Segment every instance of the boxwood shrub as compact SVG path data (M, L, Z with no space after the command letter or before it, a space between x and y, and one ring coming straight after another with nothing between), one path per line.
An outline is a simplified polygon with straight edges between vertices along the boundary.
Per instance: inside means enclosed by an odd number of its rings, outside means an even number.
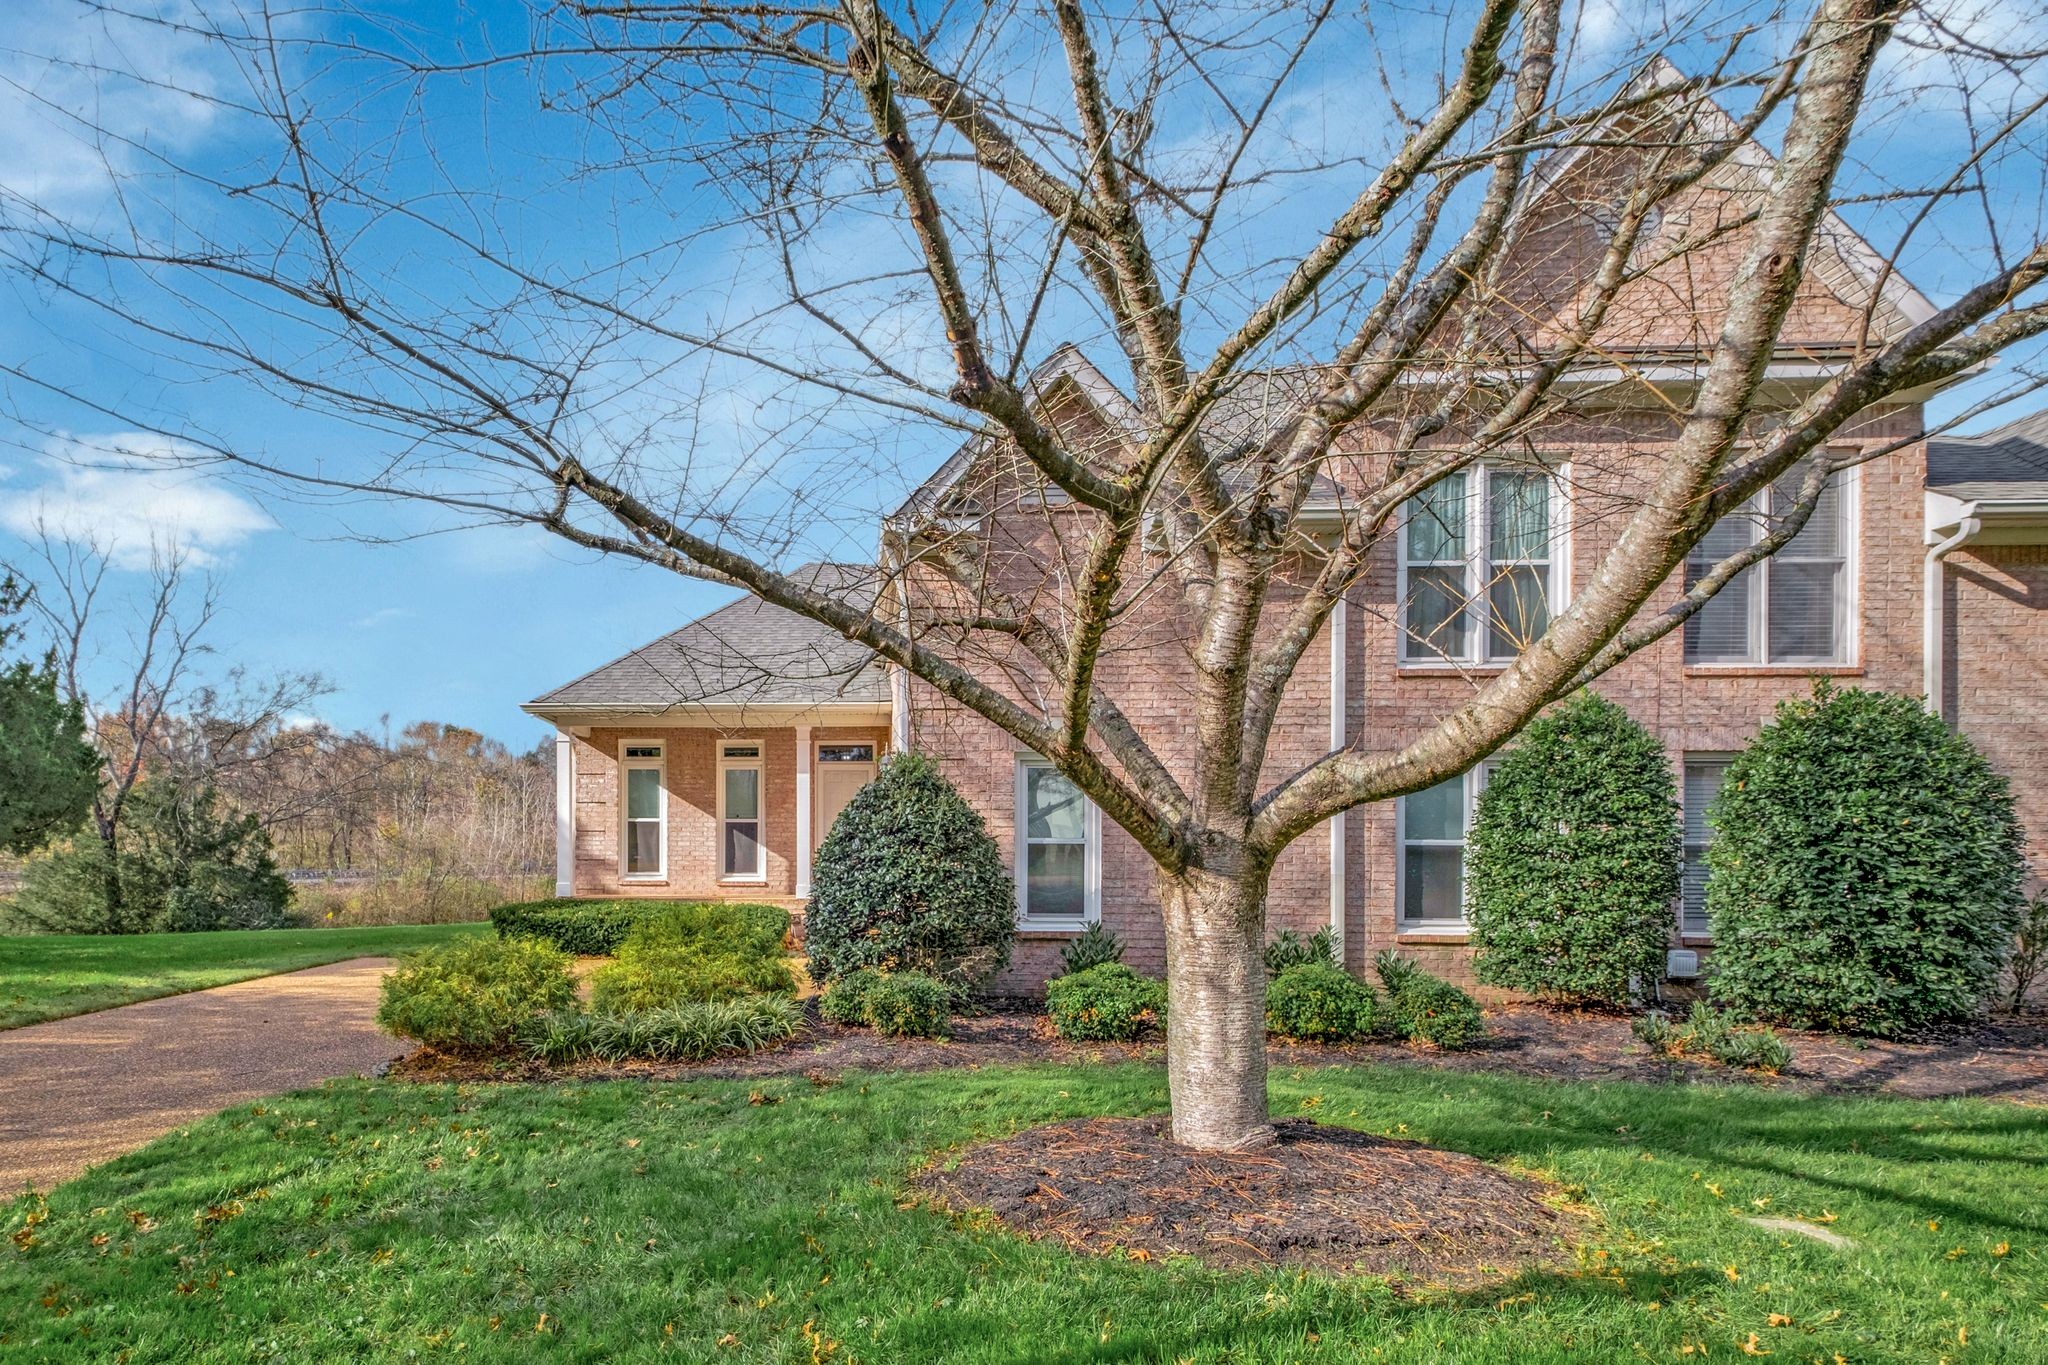
M382 980L376 1022L387 1032L450 1053L487 1052L511 1048L534 1016L576 1007L577 997L568 955L552 945L531 939L467 938L407 955Z
M1370 1037L1380 1028L1386 1014L1381 999L1371 987L1329 963L1310 961L1288 968L1269 983L1266 1001L1266 1022L1269 1033L1293 1040L1336 1043L1351 1042Z
M888 758L878 777L849 801L819 848L805 920L810 976L823 984L860 968L931 974L959 995L983 985L1008 962L1014 930L1014 885L983 822L926 756L904 752Z
M954 994L947 984L932 976L918 972L897 972L875 976L863 993L863 1018L868 1025L884 1035L911 1037L947 1037L950 1032L950 1012Z
M1388 949L1375 957L1375 968L1387 992L1395 1027L1405 1039L1426 1042L1446 1050L1461 1050L1485 1039L1487 1032L1480 1006L1468 993Z
M543 939L576 956L612 956L635 925L644 919L691 906L708 907L732 919L723 921L742 925L750 936L772 937L778 944L786 939L790 926L788 911L772 905L737 902L691 902L655 899L588 899L556 898L500 905L491 911L490 919L501 937L523 936Z
M1076 1041L1131 1041L1164 1022L1166 1011L1166 983L1147 978L1122 963L1105 963L1051 981L1047 987L1048 1014L1059 1037Z
M819 1010L822 1017L831 1022L852 1027L864 1027L868 1025L866 1010L868 993L872 986L883 978L883 973L872 969L859 969L830 982L819 997Z
M1707 820L1715 835L1708 851L1707 907L1714 934L1712 996L1743 1017L1786 1025L1886 1036L1905 1035L1976 1016L1996 988L2023 912L2022 836L2007 785L1970 743L1911 697L1836 687L1821 682L1810 699L1787 701L1729 769Z
M592 1007L599 1012L629 1012L669 1008L683 1003L734 999L752 994L794 992L795 984L774 922L749 912L757 907L710 903L675 903L637 922L618 947L615 958L592 975Z
M536 1017L521 1031L521 1040L534 1057L555 1064L590 1059L603 1060L699 1061L718 1056L762 1050L792 1038L802 1025L802 1012L794 1001L780 996L759 995L730 1000L689 1002L669 1008L616 1014L567 1010Z
M1481 981L1575 1003L1623 1005L1662 977L1677 896L1683 837L1672 767L1663 745L1615 703L1583 690L1529 724L1511 752L1496 762L1478 804L1466 860L1475 976Z

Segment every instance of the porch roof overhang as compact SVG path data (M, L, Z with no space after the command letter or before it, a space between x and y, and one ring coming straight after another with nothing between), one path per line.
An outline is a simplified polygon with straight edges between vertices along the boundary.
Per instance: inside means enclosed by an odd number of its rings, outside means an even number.
M802 725L825 726L888 726L893 712L888 701L821 701L733 704L678 704L659 706L524 704L521 709L562 729L580 733L597 728L631 728L666 729L696 728L726 730L773 729Z

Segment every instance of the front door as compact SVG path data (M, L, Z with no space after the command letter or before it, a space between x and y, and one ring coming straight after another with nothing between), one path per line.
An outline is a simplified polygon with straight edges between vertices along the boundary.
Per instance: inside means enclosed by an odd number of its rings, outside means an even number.
M840 813L858 791L877 775L875 745L868 743L825 743L819 745L817 751L815 800L816 806L813 834L816 843L821 843Z

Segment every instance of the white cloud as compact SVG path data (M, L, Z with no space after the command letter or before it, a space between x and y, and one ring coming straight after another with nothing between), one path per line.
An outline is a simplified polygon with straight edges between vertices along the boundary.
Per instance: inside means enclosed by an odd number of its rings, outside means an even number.
M176 547L194 564L209 565L253 535L277 526L263 509L225 484L214 469L197 462L202 454L194 447L153 435L133 432L58 438L46 444L42 483L0 490L0 526L23 537L43 533L66 542L97 547L122 568L147 567L154 553Z
M232 69L225 52L178 24L201 18L189 0L162 0L137 7L140 13L154 12L164 23L84 7L75 0L9 0L5 50L0 57L0 177L0 199L17 196L59 216L76 220L107 204L116 187L151 168L144 147L174 152L195 146L215 130L220 110L212 98L222 92Z
M396 621L412 618L419 614L414 609L402 607L385 607L369 613L355 620L352 624L353 629L363 630L372 629Z

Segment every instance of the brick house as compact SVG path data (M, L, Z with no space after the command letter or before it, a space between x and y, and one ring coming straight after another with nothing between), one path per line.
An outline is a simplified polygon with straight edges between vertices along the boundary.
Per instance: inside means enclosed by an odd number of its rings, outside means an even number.
M1096 919L1118 932L1134 967L1160 971L1164 949L1149 858L1051 769L998 728L814 623L750 598L726 606L526 705L558 729L558 893L804 901L815 849L832 819L891 747L930 751L980 813L1017 874L1019 943L1002 989L1030 990L1057 971L1060 944ZM1897 449L1838 475L1806 527L1780 554L1747 571L1687 626L1604 675L1595 686L1664 740L1679 776L1687 836L1685 892L1673 912L1673 975L1690 975L1709 940L1702 902L1703 813L1726 764L1785 698L1806 694L1815 675L1929 698L2013 779L2037 877L2048 867L2048 412L1977 437L1922 437L1924 391L1865 414L1829 448ZM1560 386L1571 399L1525 459L1476 466L1411 501L1293 679L1266 762L1276 778L1343 744L1394 750L1450 709L1571 595L1576 567L1598 562L1673 426L1659 395L1688 385L1720 322L1717 299L1741 245L1725 236L1669 267L1650 268L1617 302L1597 366ZM1295 842L1275 868L1269 905L1272 927L1335 928L1352 971L1389 944L1454 977L1465 977L1462 848L1486 766L1400 801L1360 808ZM945 462L882 527L882 566L814 565L798 571L914 626L946 606L920 559L935 545L970 538L987 574L1015 590L1055 582L1082 552L1084 518L999 441L976 437ZM1843 223L1828 222L1767 379L1787 407L1826 379L1867 335L1890 336L1933 311ZM1520 214L1507 308L1526 327L1563 314L1601 250L1600 185L1627 174L1624 151L1546 165ZM1185 637L1162 593L1120 619L1098 675L1164 761L1187 751ZM1032 377L1042 415L1079 448L1112 460L1129 401L1083 354L1059 349ZM1375 486L1391 433L1369 428L1330 468L1300 516L1305 556L1341 514L1351 484ZM1261 431L1305 376L1283 371L1247 376L1208 419L1212 449ZM1741 214L1741 185L1718 184L1667 207L1657 233L1668 237ZM1707 564L1740 547L1770 515L1775 489L1717 527L1699 553ZM984 658L1023 680L1029 664Z

